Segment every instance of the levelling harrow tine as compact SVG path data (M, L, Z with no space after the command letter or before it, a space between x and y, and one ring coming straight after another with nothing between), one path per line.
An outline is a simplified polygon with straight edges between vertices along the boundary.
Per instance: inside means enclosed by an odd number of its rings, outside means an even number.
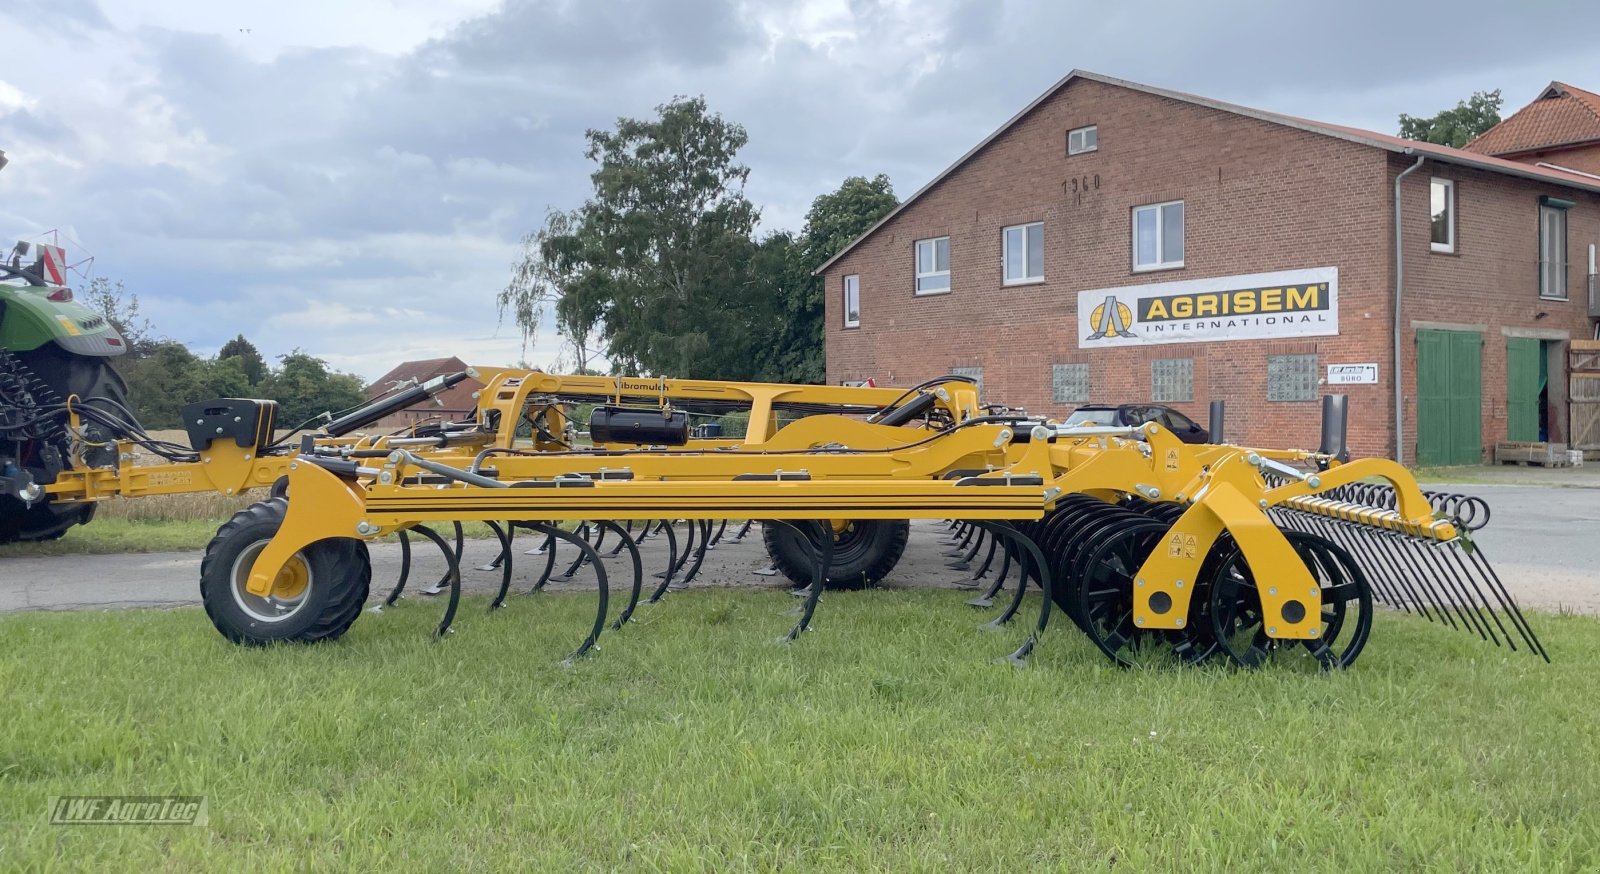
M614 521L606 520L597 524L614 529L620 541L619 547L628 550L632 565L632 582L629 598L624 608L610 626L613 630L619 629L630 620L641 596L643 580L642 559L638 548L626 531Z
M563 664L570 664L594 648L600 635L604 629L608 606L608 578L602 561L592 545L582 537L562 530L552 525L533 523L531 527L552 537L569 542L576 546L582 554L588 557L594 569L598 587L598 601L595 619L589 634L579 647L563 660Z
M508 529L504 529L497 523L489 520L487 524L502 546L500 556L496 559L496 563L503 561L501 568L501 584L495 597L487 608L491 613L502 606L510 588L513 572L513 566L510 534Z
M446 580L449 586L450 595L444 615L435 632L435 637L442 637L449 632L459 603L461 591L461 578L458 559L444 538L427 526L419 524L411 529L432 541L441 551L447 562Z
M665 524L662 528L658 528L657 531L665 530L667 538L669 552L666 570L661 576L661 581L646 603L653 604L658 603L666 593L673 578L678 552L676 536L673 527L669 524Z

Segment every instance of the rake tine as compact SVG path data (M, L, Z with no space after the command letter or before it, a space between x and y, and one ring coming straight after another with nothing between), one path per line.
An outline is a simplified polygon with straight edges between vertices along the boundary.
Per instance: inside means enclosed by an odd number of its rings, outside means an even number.
M401 564L398 579L394 587L380 606L374 609L380 612L382 608L393 606L399 600L407 582L410 574L412 560L411 551L408 535L404 529L398 532L401 552Z
M1550 659L1548 653L1531 628L1516 602L1503 582L1488 562L1486 557L1481 555L1481 547L1475 547L1466 553L1474 567L1479 568L1484 579L1489 582L1498 599L1506 609L1514 624L1531 650L1539 654L1548 663Z
M1478 626L1481 636L1498 646L1500 642L1489 622L1480 609L1479 600L1487 607L1487 602L1475 585L1469 586L1467 581L1452 573L1447 565L1443 563L1435 548L1438 541L1423 541L1419 539L1413 542L1426 563L1441 573L1441 585L1457 594L1464 606L1464 610Z
M1347 529L1359 537L1366 546L1359 554L1373 555L1389 570L1393 587L1398 590L1403 590L1424 617L1430 621L1440 622L1453 628L1456 624L1453 618L1445 612L1423 580L1414 581L1388 532L1378 532L1350 522ZM1434 609L1429 611L1430 602Z
M435 632L435 638L441 638L449 632L459 603L461 591L461 578L459 570L459 560L443 537L425 525L414 525L412 530L431 540L442 552L447 562L446 579L449 585L450 597L444 615Z
M834 554L834 541L830 527L824 522L811 522L812 534L808 534L798 523L780 522L797 532L802 538L810 543L816 555L817 562L813 574L813 579L802 609L799 621L782 640L793 641L804 631L810 630L809 625L824 588L828 569L831 565Z
M661 575L662 579L660 583L646 603L654 604L659 602L667 591L672 580L677 562L678 548L674 529L670 525L665 527L665 532L667 537L669 553L666 571Z
M1461 606L1458 599L1442 581L1435 581L1430 575L1425 573L1419 557L1411 555L1411 550L1407 548L1415 545L1402 535L1391 532L1390 539L1395 550L1408 564L1418 576L1418 581L1434 592L1436 599L1440 597L1438 593L1442 591L1444 595L1439 602L1446 608L1453 610L1460 623L1460 627L1470 630L1477 630L1482 639L1487 639L1486 635L1470 620Z
M502 529L498 523L491 521L486 523L496 536L501 545L501 556L504 560L502 570L502 578L498 593L489 606L488 611L492 612L502 606L510 588L513 572L511 541L508 531Z
M614 630L619 629L630 620L641 596L643 577L642 560L637 546L625 530L614 521L606 520L597 524L615 529L620 542L619 547L629 551L632 564L632 582L630 595L624 608L610 626Z
M691 583L701 568L708 548L709 537L711 530L711 524L709 520L701 520L697 522L690 522L691 528L698 528L700 535L698 546L695 553L693 562L685 574L679 588L685 588Z
M1467 589L1477 597L1475 608L1490 621L1505 639L1505 645L1514 652L1517 648L1499 613L1495 609L1479 580L1475 578L1468 567L1460 562L1459 554L1460 546L1453 540L1445 543L1435 543L1434 548L1436 561L1461 582L1462 587ZM1448 552L1456 558L1453 568L1444 556Z
M1363 534L1356 526L1342 521L1328 520L1307 513L1292 512L1285 515L1300 523L1300 529L1313 534L1322 534L1345 549L1352 557L1359 556L1368 560L1368 568L1363 569L1379 600L1408 612L1413 612L1410 602L1414 600L1400 592L1390 570L1382 564L1381 557L1363 545L1358 545L1354 541Z
M608 578L602 561L592 545L582 537L575 534L566 532L554 526L535 523L533 527L544 532L548 535L571 543L578 548L581 554L589 558L594 568L598 591L598 602L596 616L589 634L579 647L563 660L563 665L569 665L590 651L595 645L605 626L608 603Z

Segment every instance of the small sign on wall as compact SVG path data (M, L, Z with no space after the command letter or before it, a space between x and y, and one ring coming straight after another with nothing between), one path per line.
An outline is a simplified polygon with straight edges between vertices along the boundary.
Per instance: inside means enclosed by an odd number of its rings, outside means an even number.
M1331 385L1374 384L1378 383L1378 363L1357 363L1355 364L1328 364L1327 369L1327 383Z

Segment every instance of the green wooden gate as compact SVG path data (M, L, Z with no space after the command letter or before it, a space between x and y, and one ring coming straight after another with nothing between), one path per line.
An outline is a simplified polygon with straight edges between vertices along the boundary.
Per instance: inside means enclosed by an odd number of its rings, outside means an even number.
M1481 427L1481 335L1469 332L1418 330L1416 335L1417 351L1417 400L1418 408L1417 463L1430 466L1479 464L1482 460Z
M1539 417L1538 400L1542 385L1542 349L1539 339L1509 338L1507 342L1507 417L1508 441L1539 441Z

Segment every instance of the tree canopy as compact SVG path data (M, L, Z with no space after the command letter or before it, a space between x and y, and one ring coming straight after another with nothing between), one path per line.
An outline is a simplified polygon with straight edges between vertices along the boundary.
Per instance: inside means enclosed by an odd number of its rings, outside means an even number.
M1443 110L1432 116L1416 117L1402 113L1399 117L1399 135L1404 138L1460 148L1502 121L1499 112L1504 100L1499 89L1475 92L1468 100L1458 102L1456 107Z

